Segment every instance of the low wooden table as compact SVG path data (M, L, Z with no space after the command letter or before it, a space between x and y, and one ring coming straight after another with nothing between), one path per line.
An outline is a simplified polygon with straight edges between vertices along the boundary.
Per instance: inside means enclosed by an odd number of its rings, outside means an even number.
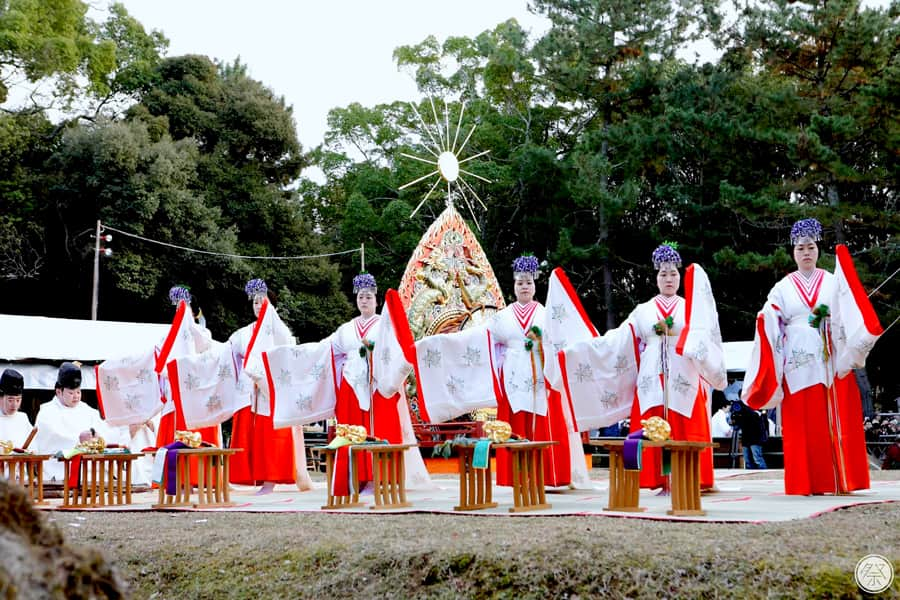
M198 448L184 448L177 450L175 472L175 495L166 494L167 480L167 469L163 469L163 474L159 489L159 501L151 507L159 509L187 506L198 508L217 508L234 506L229 494L229 461L231 456L244 450L240 448L218 448L202 447ZM191 458L196 459L197 475L197 501L192 503Z
M700 454L704 449L713 447L713 443L669 440L662 442L643 440L643 448L663 448L671 451L671 496L672 508L666 513L675 516L701 516L707 514L701 509L700 492ZM639 488L640 471L624 469L624 440L604 440L591 442L592 445L606 447L610 453L610 476L609 505L603 509L608 511L635 512L644 510L639 504Z
M51 455L43 454L10 454L8 455L0 455L0 478L4 478L11 482L16 482L27 490L34 504L45 504L43 497L43 461L51 458Z
M127 505L132 503L132 478L131 473L133 461L143 456L139 453L105 453L101 454L81 454L79 484L72 488L69 483L74 458L60 459L64 464L64 491L62 508L92 508L110 505Z
M387 510L412 506L406 499L405 480L405 464L404 451L416 446L412 444L354 444L349 447L356 449L352 454L357 463L356 474L360 471L359 461L366 459L362 449L372 454L373 483L375 505L369 508L373 510ZM335 496L333 490L334 465L336 449L324 447L319 449L326 457L327 499L322 509L362 508L366 504L359 501L359 480L354 481L354 490L348 496Z
M497 507L498 505L492 498L492 489L491 462L488 456L487 468L482 469L473 467L474 445L459 445L454 446L458 454L459 494L459 505L454 507L454 511L470 511Z
M405 459L404 454L407 449L417 446L413 444L385 444L367 446L366 450L372 453L373 463L373 480L375 505L369 508L373 510L382 510L408 507L413 505L407 501L405 486Z
M508 512L522 512L535 510L550 509L552 505L546 502L544 484L543 455L546 448L558 443L554 441L532 441L530 442L508 442L492 445L493 448L504 448L510 451L510 459L512 463L513 493L514 505Z

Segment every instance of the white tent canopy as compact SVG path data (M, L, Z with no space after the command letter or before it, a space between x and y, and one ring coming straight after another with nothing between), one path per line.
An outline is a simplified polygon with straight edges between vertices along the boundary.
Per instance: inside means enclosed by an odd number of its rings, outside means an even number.
M145 352L161 342L168 331L170 324L157 324L84 320L13 315L0 315L0 369L13 368L22 372L26 389L54 389L59 364L64 361L79 361L83 363L97 363L109 359ZM96 389L93 369L86 366L83 370L82 389Z
M728 372L745 371L750 362L753 345L753 341L738 341L734 342L724 342L723 347L725 358L726 369Z

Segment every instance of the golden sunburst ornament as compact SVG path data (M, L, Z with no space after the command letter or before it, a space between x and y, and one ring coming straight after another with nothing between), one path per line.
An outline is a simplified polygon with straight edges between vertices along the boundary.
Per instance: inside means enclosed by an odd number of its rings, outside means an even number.
M464 201L477 225L472 198L486 210L486 206L470 184L465 180L464 175L480 180L486 183L493 183L489 180L465 169L460 165L488 154L491 150L486 150L460 160L464 150L476 128L478 123L473 125L458 147L465 108L465 101L461 105L455 130L451 130L448 103L444 101L443 122L439 117L433 99L429 99L435 123L428 125L413 103L409 104L422 126L424 147L435 159L426 158L405 153L400 154L405 157L432 165L436 168L427 174L403 185L398 189L402 190L419 183L434 178L434 183L410 216L414 216L442 182L446 182L447 190L447 206L452 205L454 193Z

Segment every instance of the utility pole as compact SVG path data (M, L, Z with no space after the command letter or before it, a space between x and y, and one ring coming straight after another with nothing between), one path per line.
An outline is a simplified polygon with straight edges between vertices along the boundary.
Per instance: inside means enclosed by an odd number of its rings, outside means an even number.
M95 249L93 269L92 301L91 310L91 320L97 320L98 297L99 275L100 236L101 232L101 221L98 219L96 223L95 240Z
M99 283L99 262L101 250L106 257L112 255L112 249L101 247L101 240L109 242L113 239L111 234L102 235L103 229L99 218L96 223L95 240L95 249L93 271L92 300L91 313L91 320L97 320L98 297Z

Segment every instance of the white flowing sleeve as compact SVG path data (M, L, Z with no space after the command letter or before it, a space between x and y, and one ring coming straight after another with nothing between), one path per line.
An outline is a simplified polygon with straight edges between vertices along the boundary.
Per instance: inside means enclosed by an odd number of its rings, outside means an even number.
M563 270L558 267L551 272L548 287L545 322L542 340L545 354L544 371L545 379L553 389L565 393L559 363L555 358L556 354L564 348L579 341L590 340L598 335L597 330L589 320L578 296Z
M835 277L836 289L831 310L831 327L834 350L835 367L838 376L843 378L850 370L864 367L868 355L883 332L880 322L860 282L848 250L845 245L837 245L836 250L836 259Z
M498 388L493 367L492 344L491 334L488 329L479 327L456 333L432 335L415 343L415 366L420 407L424 407L429 421L434 423L446 421L479 408L497 407L496 392Z
M173 401L176 407L180 405L187 427L193 429L217 425L228 419L237 411L250 405L253 391L251 383L235 360L232 344L214 344L210 350L201 354L183 357L170 361L167 366Z
M571 401L571 405L579 430L608 426L629 416L634 397L639 363L638 342L633 313L623 324L600 337L575 343L560 351L558 357L564 388Z
M104 417L109 425L115 427L143 423L150 419L163 409L158 377L155 371L155 356L153 350L143 354L105 361L97 366L97 385L98 401L102 405Z
M676 344L676 353L690 360L701 377L715 389L722 390L728 385L720 327L715 300L707 274L699 265L691 264L685 272L686 307L685 316L686 324Z
M307 424L333 417L336 400L333 366L331 355L332 350L330 342L326 340L299 345L280 346L263 353L262 357L265 368L269 396L274 406L273 415L273 427L278 428Z

